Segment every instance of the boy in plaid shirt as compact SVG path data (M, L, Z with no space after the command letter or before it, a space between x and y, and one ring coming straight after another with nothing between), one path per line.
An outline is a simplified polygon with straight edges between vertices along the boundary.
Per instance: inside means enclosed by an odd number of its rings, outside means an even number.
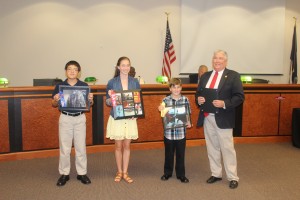
M173 170L174 166L174 154L176 151L176 160L175 169L177 178L183 183L188 183L189 179L185 175L185 167L184 163L186 142L186 127L190 129L192 125L188 119L186 126L167 129L164 130L164 137L165 155L164 170L164 174L161 178L161 180L165 181L172 177ZM169 87L171 94L163 99L163 103L158 108L159 111L163 111L165 108L165 106L173 106L185 104L185 107L190 114L190 106L188 98L182 95L181 94L182 87L181 80L177 78L172 78L169 83Z

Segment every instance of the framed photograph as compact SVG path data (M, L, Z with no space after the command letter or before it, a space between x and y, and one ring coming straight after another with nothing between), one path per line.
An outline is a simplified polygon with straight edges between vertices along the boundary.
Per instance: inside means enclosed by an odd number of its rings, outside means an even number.
M114 92L112 96L112 102L114 114L114 119L122 119L136 117L134 118L140 117L144 117L144 110L143 103L142 94L140 89L134 89L136 90L132 90L114 91Z
M87 86L71 86L59 85L59 92L60 96L59 109L63 111L89 111L90 107L90 103L88 99L89 94L91 89Z
M163 121L164 127L165 130L170 129L182 127L188 126L187 125L188 122L191 123L190 113L190 109L188 104L176 104L178 105L166 106L165 107L165 114L163 118L162 117Z

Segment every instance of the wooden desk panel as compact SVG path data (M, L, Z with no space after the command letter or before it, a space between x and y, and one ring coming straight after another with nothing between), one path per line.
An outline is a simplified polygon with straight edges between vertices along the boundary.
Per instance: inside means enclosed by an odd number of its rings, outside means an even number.
M184 94L189 100L191 108L191 118L193 126L191 129L187 129L187 139L203 139L204 137L204 132L203 127L198 127L196 126L197 124L198 117L200 110L195 101L195 95L193 94Z
M279 126L279 135L291 135L292 131L292 116L293 108L300 108L300 94L288 94L282 93L281 96L285 98L280 102L280 118L281 118Z
M38 98L40 99L22 99L21 103L22 123L23 150L29 150L46 149L57 148L59 144L58 139L58 121L60 113L56 108L52 108L51 103L51 99Z
M51 98L37 98L35 99L22 99L22 110L21 108L22 116L22 122L23 150L30 150L47 149L58 148L59 144L58 137L58 124L60 113L57 108L53 108L51 105ZM91 113L87 113L87 145L92 145L92 130Z
M6 152L10 152L9 140L9 136L8 111L8 100L0 100L0 153Z
M274 135L278 135L278 127L279 105L278 100L275 99L281 94L245 94L245 99L243 107L242 133L242 136L261 136Z
M104 96L102 96L104 104L103 107L103 117L104 131L103 136L104 140L104 144L109 144L114 143L114 141L106 138L106 130L108 119L110 115L110 113L111 107L107 106L105 103L106 97ZM99 134L101 134L100 132Z
M139 138L136 142L153 141L159 141L163 140L163 129L162 120L160 116L160 112L158 110L158 106L160 105L161 101L165 96L166 95L144 95L143 97L145 116L144 118L138 119L138 124Z
M54 88L53 86L40 86L38 87L28 87L0 88L0 115L1 119L0 124L0 152L27 151L41 149L58 148L58 121L60 113L56 108L51 108L51 94ZM244 84L244 90L246 95L246 99L243 105L241 126L242 130L237 133L238 136L263 136L290 135L291 117L292 107L300 107L300 84ZM138 120L138 126L140 137L136 142L162 141L163 135L163 131L162 122L157 107L165 96L170 93L167 85L155 84L141 85L143 93L146 117ZM86 113L87 119L87 145L93 145L93 136L95 140L94 143L98 145L113 143L114 142L107 139L102 140L103 136L105 139L106 128L110 107L104 106L94 108L96 118L92 118L92 112ZM195 103L194 95L197 87L197 84L183 84L183 88L182 93L189 98L192 110L192 120L194 128L187 130L187 139L193 139L204 138L203 132L203 128L196 128L196 124L199 111ZM105 85L93 85L91 88L95 96L101 99L96 106L102 105L102 100L105 100ZM281 96L287 97L280 103L274 98ZM16 144L16 149L10 149L10 144ZM8 112L12 112L12 119L9 119ZM13 120L10 127L9 120ZM99 136L102 139L98 140Z

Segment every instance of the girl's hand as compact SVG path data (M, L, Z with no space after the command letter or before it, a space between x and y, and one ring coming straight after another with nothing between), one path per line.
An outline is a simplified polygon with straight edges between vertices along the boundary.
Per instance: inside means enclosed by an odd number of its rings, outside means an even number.
M111 98L111 95L113 91L114 90L109 90L108 93Z

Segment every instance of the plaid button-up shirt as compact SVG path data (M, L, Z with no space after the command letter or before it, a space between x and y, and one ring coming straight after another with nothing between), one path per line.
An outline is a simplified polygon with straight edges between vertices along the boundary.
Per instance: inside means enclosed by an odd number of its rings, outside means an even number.
M167 139L172 140L180 140L186 137L186 127L178 127L176 128L168 129L164 131L164 135ZM186 106L187 112L191 113L190 104L188 98L184 96L182 96L177 100L173 99L171 95L169 95L163 99L163 103L164 102L166 107L169 106L180 105L185 104Z

